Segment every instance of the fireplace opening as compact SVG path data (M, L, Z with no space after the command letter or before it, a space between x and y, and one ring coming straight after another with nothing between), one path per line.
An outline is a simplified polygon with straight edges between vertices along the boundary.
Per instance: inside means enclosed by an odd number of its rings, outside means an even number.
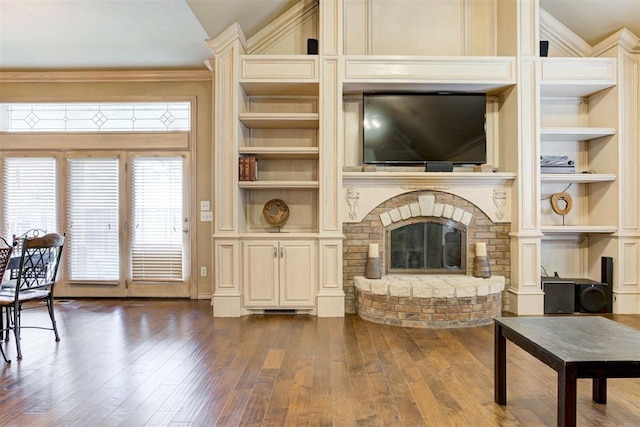
M459 223L445 218L437 217L421 217L393 224L387 228L385 238L386 274L466 274L466 256L467 238L466 227Z

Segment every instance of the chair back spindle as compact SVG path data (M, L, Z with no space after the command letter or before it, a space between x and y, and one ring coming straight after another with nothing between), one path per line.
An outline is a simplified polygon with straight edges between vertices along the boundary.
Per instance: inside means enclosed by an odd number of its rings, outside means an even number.
M8 266L11 255L13 251L13 246L9 245L9 244L4 238L0 237L2 241L0 244L0 282L2 282L5 272Z
M44 288L52 288L55 282L65 238L60 235L51 233L40 237L32 237L24 239L22 246L22 254L16 279L19 286L20 290Z

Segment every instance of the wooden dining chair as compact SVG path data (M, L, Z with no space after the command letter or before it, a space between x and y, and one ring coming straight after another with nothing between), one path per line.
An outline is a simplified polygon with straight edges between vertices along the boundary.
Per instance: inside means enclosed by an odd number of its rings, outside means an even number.
M54 288L65 239L63 235L51 233L40 237L27 237L22 242L22 248L17 275L15 281L10 281L6 289L0 290L0 306L9 312L9 320L4 330L13 330L15 338L18 359L22 358L20 342L21 328L33 328L53 330L56 342L60 340L56 324L53 302ZM45 302L51 322L51 327L35 326L23 326L22 321L22 313L23 309L40 307L33 302Z

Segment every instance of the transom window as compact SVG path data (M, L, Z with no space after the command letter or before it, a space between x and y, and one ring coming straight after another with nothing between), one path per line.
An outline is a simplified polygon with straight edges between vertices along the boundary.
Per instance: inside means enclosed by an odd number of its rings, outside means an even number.
M13 132L143 132L148 131L155 132L186 131L190 130L190 122L191 106L189 102L114 102L112 103L6 103L0 104L0 131Z

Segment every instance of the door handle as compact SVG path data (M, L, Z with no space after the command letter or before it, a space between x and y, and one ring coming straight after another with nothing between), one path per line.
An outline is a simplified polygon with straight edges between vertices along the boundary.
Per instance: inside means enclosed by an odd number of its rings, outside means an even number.
M280 257L283 258L284 256L284 249L282 246L280 249Z

